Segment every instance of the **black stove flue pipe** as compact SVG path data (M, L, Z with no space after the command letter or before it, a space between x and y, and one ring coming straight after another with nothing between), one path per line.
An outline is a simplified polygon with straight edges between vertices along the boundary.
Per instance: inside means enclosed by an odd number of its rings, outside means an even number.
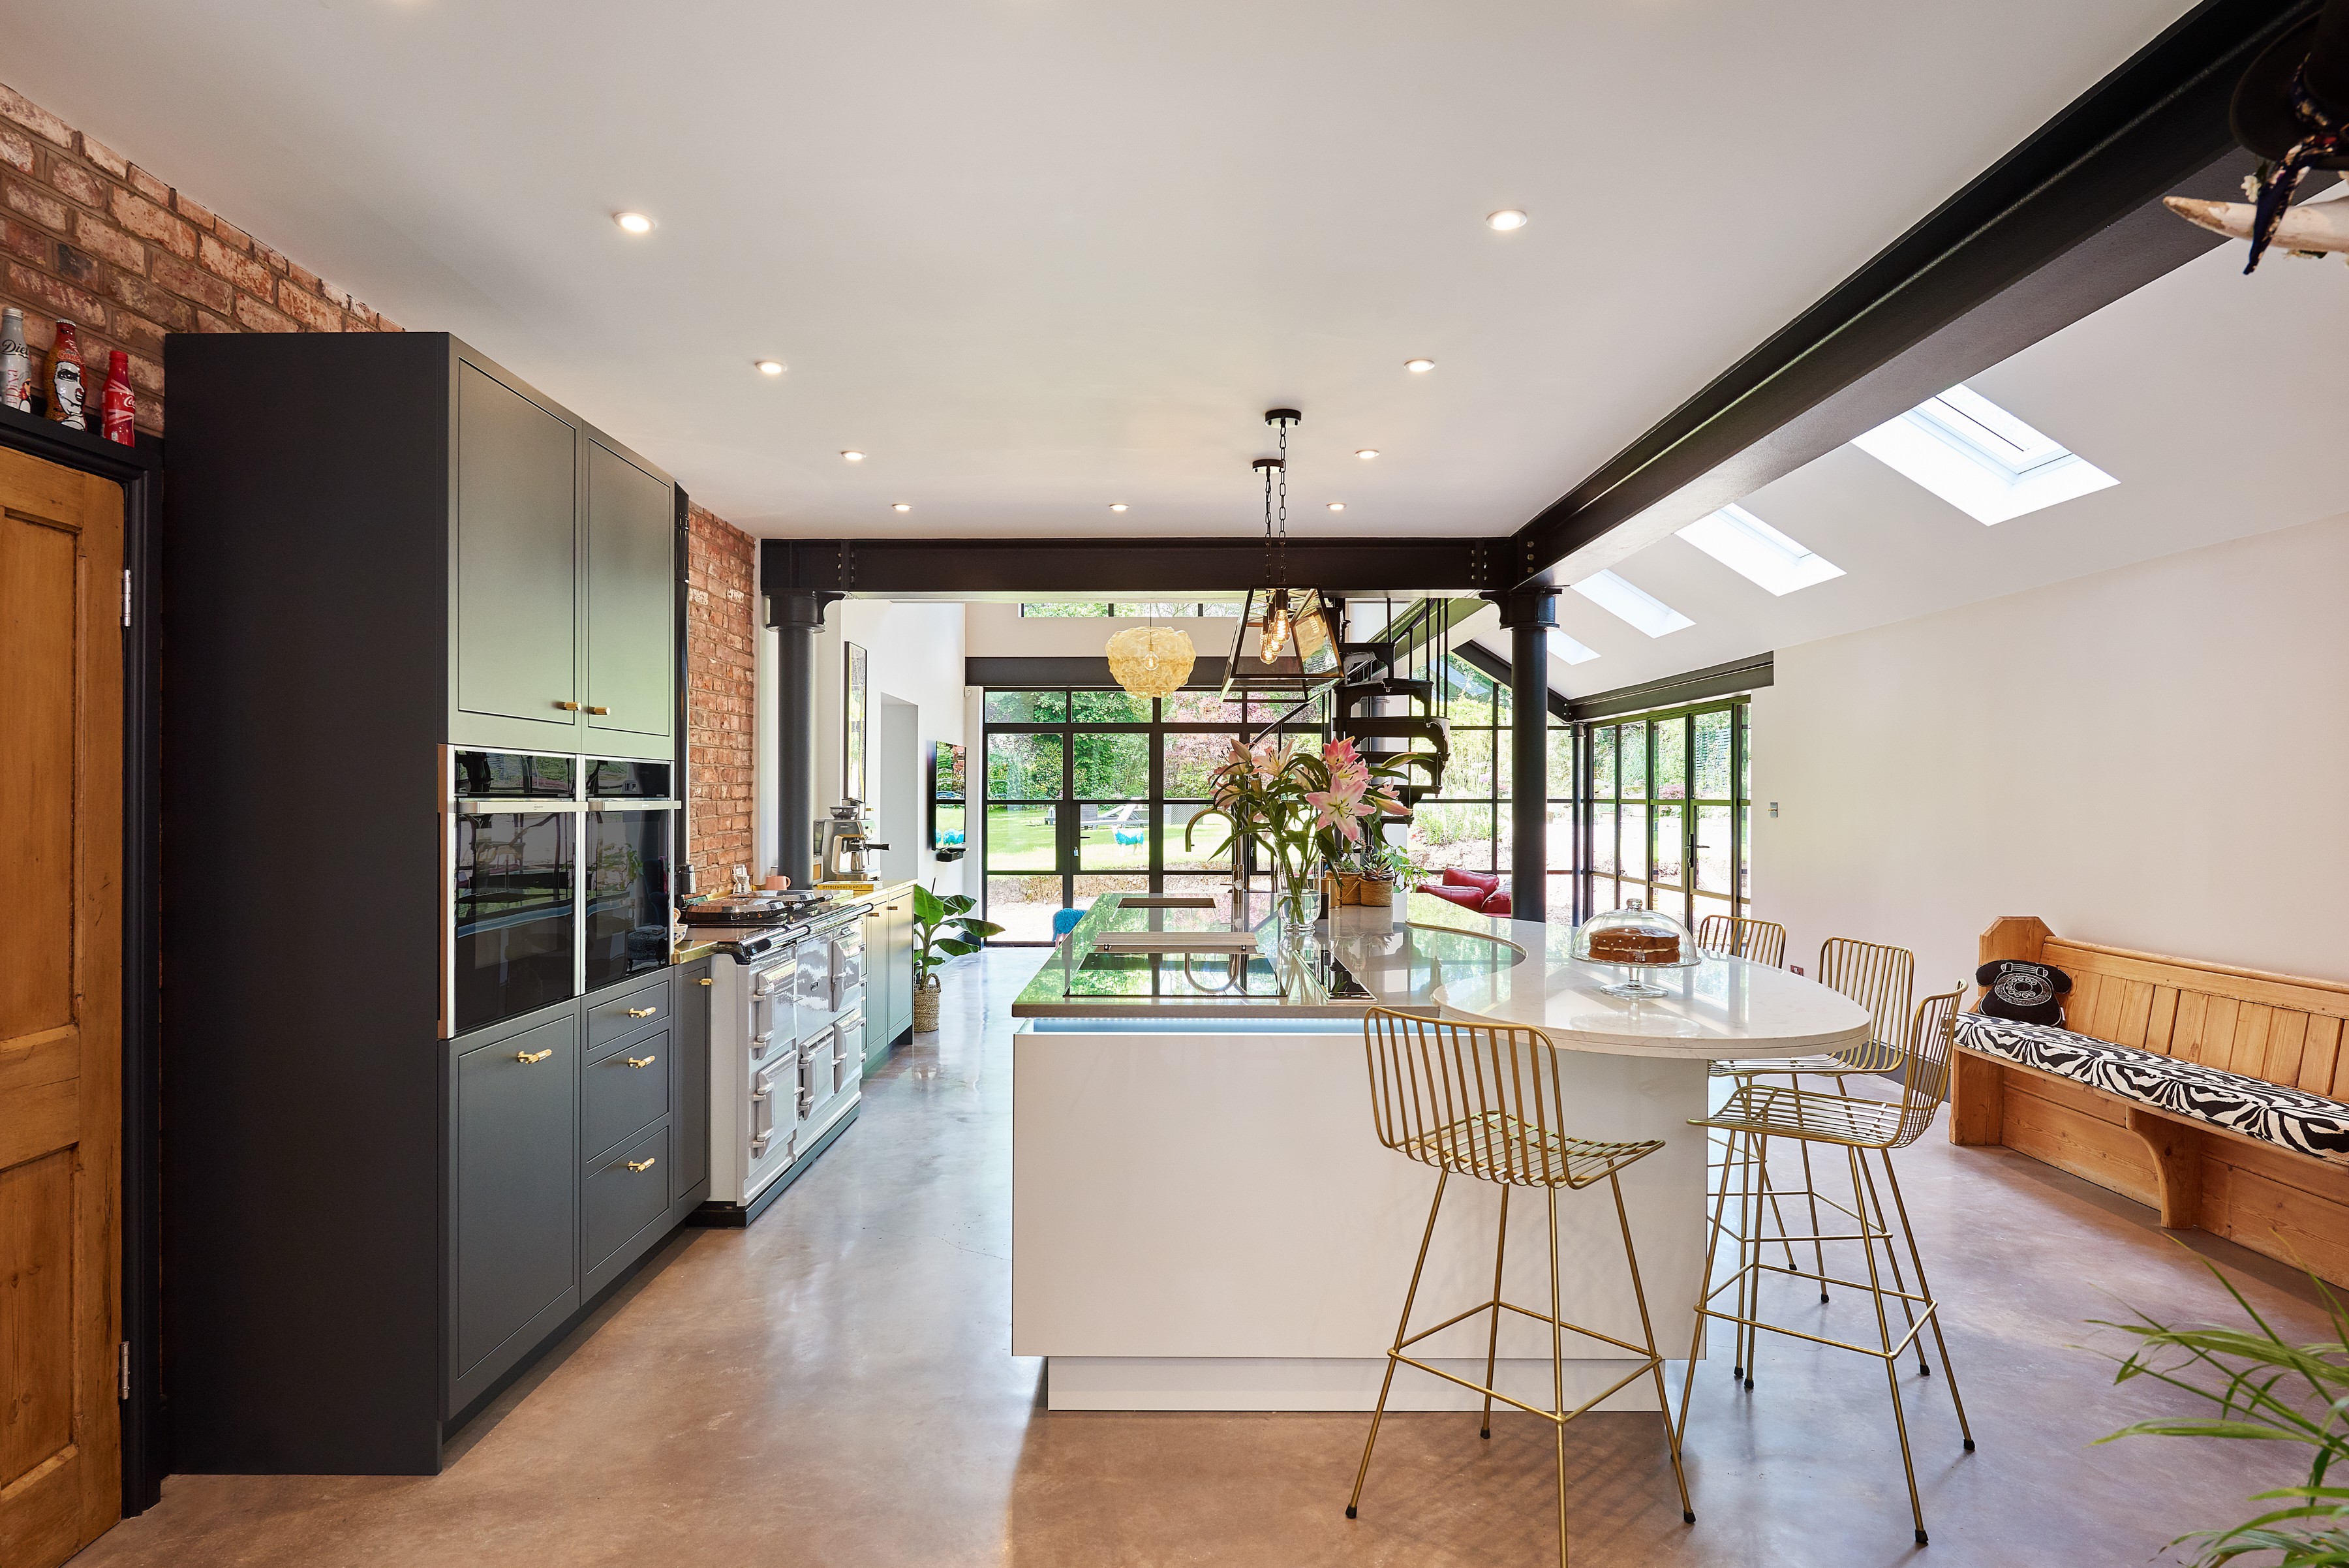
M774 769L778 815L777 867L794 888L809 888L815 882L816 762L816 634L822 628L825 606L844 596L832 592L792 588L766 593L766 624L780 633L774 677L778 693L778 722Z

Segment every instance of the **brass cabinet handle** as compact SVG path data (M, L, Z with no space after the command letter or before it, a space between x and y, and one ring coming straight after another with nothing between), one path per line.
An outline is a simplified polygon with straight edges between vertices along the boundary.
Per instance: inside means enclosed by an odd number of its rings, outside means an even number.
M581 706L577 701L557 700L553 705L560 711L577 712Z
M641 1059L631 1057L626 1058L627 1064L631 1068L641 1069L654 1064L657 1059L657 1055L648 1055Z
M635 1018L644 1018L653 1016L657 1010L654 1006L642 1009L630 1008L626 1010L628 1016Z
M554 1053L552 1048L545 1048L535 1054L517 1052L516 1061L522 1064L534 1064L550 1057Z
M610 709L605 706L591 706L585 710L590 715L605 716L609 714Z
M714 978L703 977L698 980L698 983L702 986L707 987L714 985Z
M648 1158L641 1161L629 1160L625 1162L630 1171L641 1172L652 1168L657 1162L657 1158Z

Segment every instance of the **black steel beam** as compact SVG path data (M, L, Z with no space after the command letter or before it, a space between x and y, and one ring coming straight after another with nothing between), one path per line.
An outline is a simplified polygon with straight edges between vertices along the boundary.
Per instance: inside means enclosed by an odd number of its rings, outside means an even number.
M765 539L761 544L761 591L769 595L790 589L879 596L1091 593L1154 600L1266 586L1269 563L1278 559L1286 582L1341 595L1392 593L1399 597L1492 587L1506 542L1465 537L1291 538L1281 557L1271 557L1262 538L1140 538Z
M2317 11L2317 0L2206 0L1884 251L1523 527L1510 542L1515 581L1554 582L1557 564L1662 500L1682 493L1688 519L1740 497L2224 242L2162 210L2159 198L2172 192L2235 198L2234 181L2252 161L2235 150L2226 114L2233 86L2258 50Z
M1556 592L1537 589L1491 594L1500 608L1502 624L1511 633L1511 728L1512 918L1546 923L1547 887L1547 636L1556 624Z

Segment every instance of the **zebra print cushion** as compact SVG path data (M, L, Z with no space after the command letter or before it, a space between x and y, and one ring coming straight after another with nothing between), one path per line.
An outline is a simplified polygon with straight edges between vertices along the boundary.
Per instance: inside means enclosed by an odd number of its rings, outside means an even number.
M2317 1095L2050 1027L1963 1012L1957 1019L1956 1044L1980 1053L2063 1076L2139 1103L2336 1163L2349 1166L2349 1105Z

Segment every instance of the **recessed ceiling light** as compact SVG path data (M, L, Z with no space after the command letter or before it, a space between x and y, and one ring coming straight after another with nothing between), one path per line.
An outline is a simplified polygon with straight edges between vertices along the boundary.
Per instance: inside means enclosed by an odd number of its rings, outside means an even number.
M840 454L845 461L852 462L859 462L864 460L865 454L860 451L851 450L843 450Z
M1123 513L1128 510L1128 504L1122 503L1111 504L1109 509L1115 513Z
M771 359L762 359L755 362L756 367L762 374L772 377L781 375L786 368L781 362Z
M909 513L912 509L911 504L905 503L894 504L894 510L900 513Z
M1414 373L1423 373L1434 368L1434 361L1429 358L1421 358L1406 361L1404 369Z
M1327 504L1327 509L1333 512L1341 512L1346 509L1345 503L1334 501Z
M644 213L629 211L614 213L614 222L626 233L637 235L648 234L655 227L654 221Z
M1529 221L1526 213L1518 209L1503 209L1490 213L1485 220L1490 227L1497 231L1507 232L1524 227Z
M1359 459L1367 460L1374 459L1381 454L1377 449L1361 449L1355 454Z

